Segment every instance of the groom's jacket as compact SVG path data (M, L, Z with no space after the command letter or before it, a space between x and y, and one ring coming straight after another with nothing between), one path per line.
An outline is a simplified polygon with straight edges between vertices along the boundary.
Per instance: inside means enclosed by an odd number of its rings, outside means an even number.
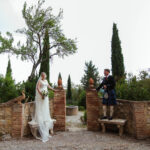
M96 90L99 91L101 87L102 89L105 84L107 87L107 89L105 90L109 91L115 89L115 86L116 84L114 79L113 76L109 75L108 77L104 77L103 81L102 82Z

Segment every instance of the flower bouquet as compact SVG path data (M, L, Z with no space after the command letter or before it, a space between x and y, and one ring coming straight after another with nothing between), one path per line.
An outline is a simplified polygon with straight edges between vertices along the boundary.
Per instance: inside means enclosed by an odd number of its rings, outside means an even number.
M42 99L43 99L47 96L49 95L48 91L44 91L46 90L42 91Z

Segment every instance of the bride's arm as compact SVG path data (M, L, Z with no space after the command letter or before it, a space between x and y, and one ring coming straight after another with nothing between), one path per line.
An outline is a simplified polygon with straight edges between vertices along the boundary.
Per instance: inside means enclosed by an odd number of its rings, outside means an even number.
M48 88L54 92L55 92L55 88L54 90L48 83Z
M42 94L39 89L40 89L41 84L40 81L38 81L37 86L37 90L42 97Z

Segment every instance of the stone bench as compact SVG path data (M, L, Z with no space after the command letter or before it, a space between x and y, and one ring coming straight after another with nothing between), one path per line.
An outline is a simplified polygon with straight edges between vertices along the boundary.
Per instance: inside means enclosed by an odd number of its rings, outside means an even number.
M36 139L40 139L40 137L38 137L38 124L37 123L29 122L28 123L32 134ZM53 119L54 124L57 122L55 121L57 120ZM49 131L52 133L50 134L53 134L53 130Z
M108 124L117 125L117 126L119 130L119 135L122 136L123 134L123 128L127 120L123 119L115 119L111 120L105 119L98 119L98 122L101 124L102 128L102 132L105 133L106 129L105 124Z

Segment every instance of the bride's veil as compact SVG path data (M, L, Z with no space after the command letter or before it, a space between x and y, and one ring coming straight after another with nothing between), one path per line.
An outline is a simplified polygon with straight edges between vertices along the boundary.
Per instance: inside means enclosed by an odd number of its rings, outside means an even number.
M40 138L43 142L47 141L50 135L49 134L49 129L52 129L53 127L53 121L50 116L49 110L49 106L47 106L47 102L46 100L42 100L41 102L41 96L38 91L37 88L38 82L43 79L41 79L41 74L37 82L35 92L34 110L34 113L32 115L32 122L31 120L30 124L34 124L38 125L38 130L40 134L41 138ZM39 140L39 137L35 137L38 138Z

